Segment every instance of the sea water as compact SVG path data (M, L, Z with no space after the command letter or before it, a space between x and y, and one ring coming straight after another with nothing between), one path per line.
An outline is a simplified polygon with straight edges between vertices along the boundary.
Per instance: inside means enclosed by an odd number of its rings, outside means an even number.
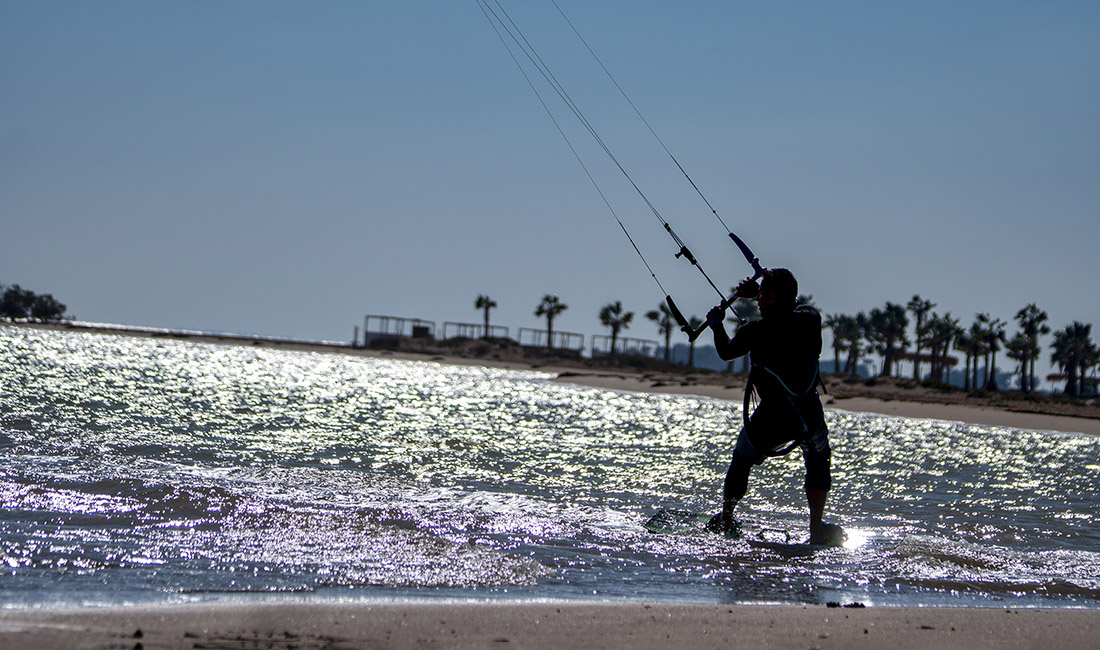
M641 526L660 507L714 511L741 413L738 403L694 397L624 393L559 383L546 373L143 338L0 327L0 606L159 603L231 598L348 599L499 599L1041 607L1100 607L1100 438L828 410L834 460L828 519L846 527L849 539L842 548L807 549L802 465L798 452L756 468L740 512L746 533L740 540L709 534L659 535Z

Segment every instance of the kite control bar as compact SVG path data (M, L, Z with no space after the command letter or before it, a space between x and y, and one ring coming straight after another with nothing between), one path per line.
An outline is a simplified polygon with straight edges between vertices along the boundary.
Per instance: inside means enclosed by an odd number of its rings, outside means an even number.
M708 321L697 328L692 328L675 304L670 296L666 295L666 301L674 317L681 329L688 335L689 341L695 341L712 323ZM734 233L728 232L729 236L742 253L752 267L754 272L750 279L757 280L763 275L765 269L760 264L758 259L744 242ZM742 296L735 291L734 295L720 303L719 308L725 310Z

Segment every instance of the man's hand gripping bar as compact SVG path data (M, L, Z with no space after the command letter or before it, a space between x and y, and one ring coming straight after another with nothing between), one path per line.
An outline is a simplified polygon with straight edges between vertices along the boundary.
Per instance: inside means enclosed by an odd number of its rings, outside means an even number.
M666 295L666 301L674 317L681 329L688 335L689 341L694 341L713 323L708 320L697 329L693 329L676 306L671 297ZM764 269L748 247L738 236L730 231L729 236L753 268L754 272L750 279L756 281L763 275ZM733 295L719 304L718 308L724 311L738 299L742 297L736 290Z

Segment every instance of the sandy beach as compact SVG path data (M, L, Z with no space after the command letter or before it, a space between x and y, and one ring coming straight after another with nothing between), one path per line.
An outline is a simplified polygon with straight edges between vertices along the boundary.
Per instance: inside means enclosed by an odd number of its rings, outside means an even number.
M976 649L1094 648L1100 631L1100 612L1089 610L906 608L552 603L432 604L416 603L258 604L218 604L41 610L9 610L0 612L0 649L57 650L93 648L136 649L304 649L522 648L528 650L559 650L563 648L659 648L882 649Z

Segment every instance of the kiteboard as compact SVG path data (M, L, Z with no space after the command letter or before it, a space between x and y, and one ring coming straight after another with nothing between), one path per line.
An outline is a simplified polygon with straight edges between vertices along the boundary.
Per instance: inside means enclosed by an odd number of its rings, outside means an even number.
M747 530L740 520L735 519L731 530L724 535L732 539L745 539L751 546L780 552L797 554L842 546L848 537L841 526L834 524L825 524L826 532L826 540L821 543L810 544L809 542L797 543L790 532L783 529L750 526ZM684 535L701 533L722 534L708 526L714 515L687 510L671 509L660 509L642 525L647 531L658 534L673 534Z
M842 547L847 539L847 534L841 526L835 524L825 523L825 540L819 543L810 543L809 541L795 542L794 537L790 532L783 529L766 528L760 530L754 538L747 540L750 546L755 548L769 550L788 557L808 555L823 549Z
M710 529L708 525L714 515L686 510L670 509L660 509L642 525L649 532L660 534L691 534L704 532L718 534L719 531ZM731 528L724 536L734 539L741 538L741 523L735 519Z

